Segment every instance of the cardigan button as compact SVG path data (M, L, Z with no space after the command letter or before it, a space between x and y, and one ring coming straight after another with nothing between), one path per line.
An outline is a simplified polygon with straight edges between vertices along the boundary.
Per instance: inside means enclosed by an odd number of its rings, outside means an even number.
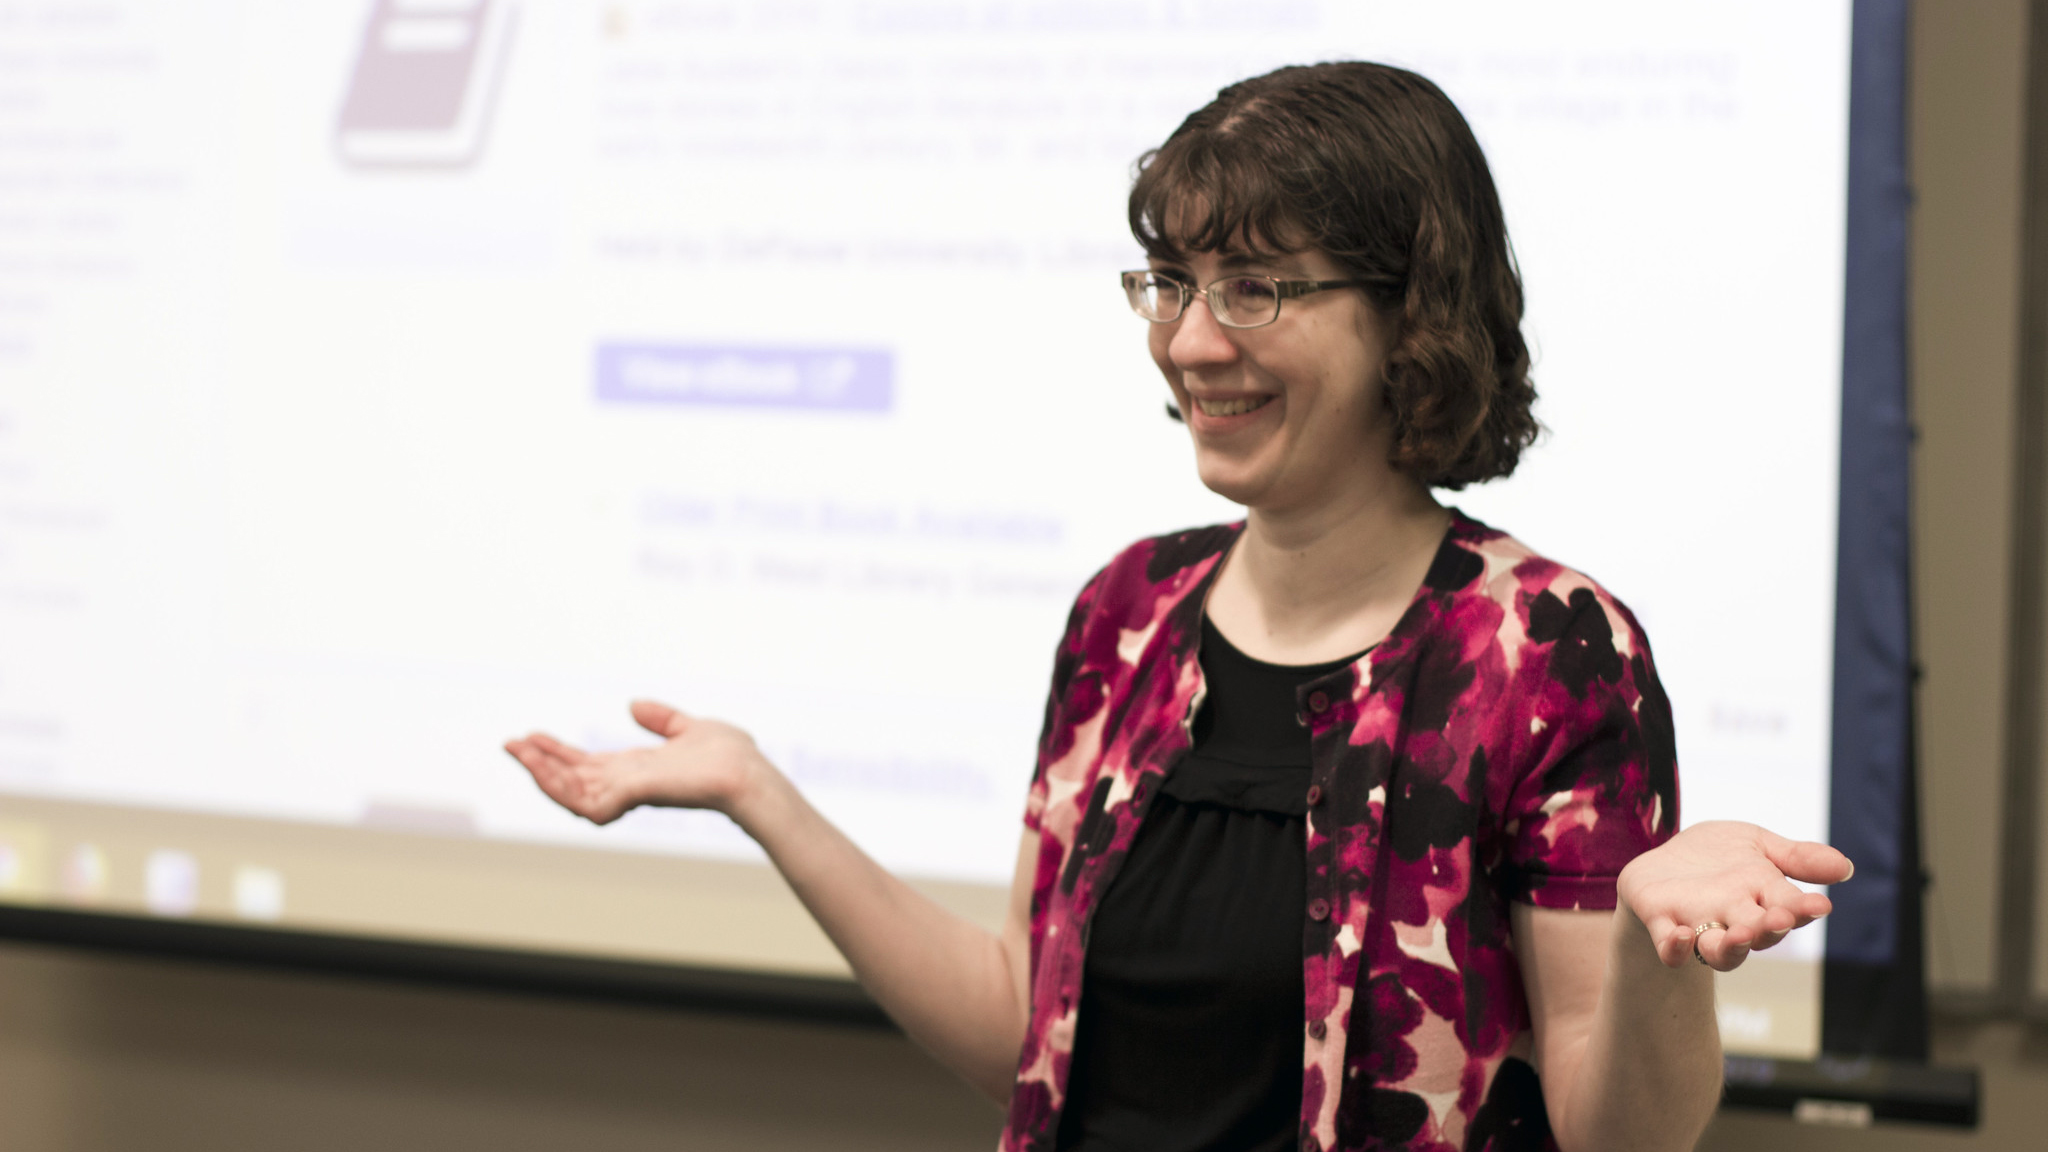
M1311 785L1308 789L1306 795L1306 802L1311 807L1319 806L1323 799L1323 791L1319 785Z
M1307 705L1311 714L1319 716L1328 711L1330 706L1330 698L1326 692L1319 690L1310 694L1307 700Z
M1325 920L1329 917L1331 909L1329 902L1322 898L1316 898L1309 903L1307 910L1309 917L1313 920L1320 922Z
M1307 1030L1310 1037L1318 1041L1325 1039L1327 1032L1326 1023L1320 1019L1309 1021Z

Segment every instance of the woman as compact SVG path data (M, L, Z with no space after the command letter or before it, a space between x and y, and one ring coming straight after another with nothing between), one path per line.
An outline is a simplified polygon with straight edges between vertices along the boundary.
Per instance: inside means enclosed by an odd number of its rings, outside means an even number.
M642 701L633 715L667 742L653 749L592 756L539 734L507 745L555 800L598 823L645 803L717 808L759 841L874 995L913 1038L1009 1109L1005 1148L1691 1148L1717 1102L1720 1064L1710 980L1830 907L1791 883L1846 880L1845 857L1744 824L1704 824L1680 833L1670 713L1636 620L1596 583L1437 503L1430 491L1506 476L1535 434L1519 288L1492 179L1470 130L1440 90L1411 72L1351 62L1283 70L1227 88L1145 160L1131 197L1131 223L1151 266L1123 277L1209 487L1249 509L1245 522L1137 543L1081 592L1060 647L1006 925L998 937L951 916L883 871L819 816L737 728Z

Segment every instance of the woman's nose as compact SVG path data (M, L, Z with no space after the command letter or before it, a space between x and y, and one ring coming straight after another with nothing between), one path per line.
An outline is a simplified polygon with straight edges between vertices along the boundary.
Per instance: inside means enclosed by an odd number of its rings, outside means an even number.
M1196 292L1188 303L1176 325L1169 346L1169 354L1176 367L1185 371L1231 362L1237 358L1238 349L1225 328L1217 322L1204 295Z

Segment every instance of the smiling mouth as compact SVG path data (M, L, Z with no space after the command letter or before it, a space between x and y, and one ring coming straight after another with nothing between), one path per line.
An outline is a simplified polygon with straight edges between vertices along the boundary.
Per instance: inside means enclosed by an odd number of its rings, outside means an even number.
M1195 403L1205 415L1216 417L1234 416L1250 412L1263 407L1274 398L1270 395L1223 400L1207 400L1195 397Z

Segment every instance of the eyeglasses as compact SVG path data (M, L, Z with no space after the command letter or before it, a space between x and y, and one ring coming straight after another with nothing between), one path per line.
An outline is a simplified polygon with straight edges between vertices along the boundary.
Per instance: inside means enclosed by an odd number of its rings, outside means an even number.
M1206 298L1209 308L1219 324L1235 328L1253 328L1270 324L1278 318L1282 301L1328 289L1365 286L1362 280L1283 280L1258 275L1238 275L1221 278L1200 289L1180 279L1150 270L1125 271L1120 275L1131 306L1138 315L1153 323L1168 323L1178 320L1197 290Z

